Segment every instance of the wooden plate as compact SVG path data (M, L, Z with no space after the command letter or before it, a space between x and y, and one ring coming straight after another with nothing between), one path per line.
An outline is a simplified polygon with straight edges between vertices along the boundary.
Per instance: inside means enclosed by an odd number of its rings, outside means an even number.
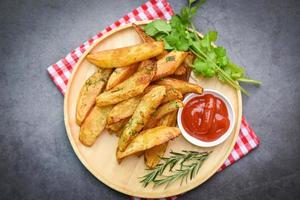
M185 182L181 186L179 181L166 188L163 186L155 188L151 186L144 188L139 182L138 178L146 174L143 156L139 157L133 156L127 158L119 165L116 160L115 155L118 138L114 135L109 134L105 130L100 136L94 145L89 148L81 144L78 138L80 129L76 122L75 116L77 99L81 88L87 78L95 71L96 67L86 60L86 56L88 53L106 49L111 49L141 43L139 36L135 32L131 25L126 25L110 32L98 40L91 48L87 50L78 62L72 73L65 96L64 105L64 114L65 124L69 140L77 156L84 166L96 177L102 182L108 186L118 191L129 195L147 198L159 198L171 196L186 192L200 185L214 174L222 165L232 150L237 138L239 132L241 120L242 106L241 93L222 83L215 79L207 79L198 81L202 87L214 89L219 91L226 95L233 104L236 118L235 127L232 134L224 143L212 148L199 148L189 143L181 136L173 141L169 144L167 152L171 149L175 151L188 150L207 151L213 150L213 152L205 162L201 168L197 176L186 184ZM137 23L142 25L150 22L148 21Z

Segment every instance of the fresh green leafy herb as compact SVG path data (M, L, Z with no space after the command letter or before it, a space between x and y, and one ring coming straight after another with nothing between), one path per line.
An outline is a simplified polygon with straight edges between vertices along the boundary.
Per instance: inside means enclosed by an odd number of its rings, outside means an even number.
M218 33L215 31L210 31L202 37L198 35L192 22L192 19L201 5L206 1L204 0L188 0L188 6L183 8L180 13L172 17L169 23L161 20L156 20L148 24L145 28L145 32L156 39L164 41L165 49L168 50L191 51L196 57L195 62L189 67L192 67L194 72L205 77L212 77L216 76L221 81L226 83L248 95L248 92L238 84L238 82L259 85L261 84L261 82L249 78L245 76L245 70L231 61L228 56L225 48L221 46L217 47L212 44L218 39Z
M179 105L177 101L175 100L172 102L175 108L179 108Z
M175 56L168 56L167 58L166 56L166 61L169 62L170 61L174 61L175 60Z
M161 157L163 163L158 164L154 169L148 169L150 172L141 178L140 184L141 182L145 188L152 182L154 187L162 185L166 185L166 187L175 181L181 178L181 185L184 179L186 181L191 180L196 176L200 169L203 163L207 158L210 152L206 152L188 151L184 150L180 153L171 151L170 153L170 157ZM168 175L163 174L167 169L169 170Z
M151 116L156 117L158 113L156 112L158 111L154 111L151 115Z

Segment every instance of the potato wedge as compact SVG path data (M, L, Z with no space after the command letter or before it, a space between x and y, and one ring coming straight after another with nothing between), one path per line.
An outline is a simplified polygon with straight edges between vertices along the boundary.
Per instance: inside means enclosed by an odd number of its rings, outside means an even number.
M174 88L170 86L166 86L166 94L161 103L161 104L163 103L170 102L168 101L179 99L180 101L183 97L183 96L179 91ZM154 85L150 85L144 90L144 94L147 93L154 88L159 86L160 85L152 84Z
M191 71L191 67L189 67L193 64L194 58L195 58L193 54L189 52L181 66L179 66L172 76L174 78L185 81L188 81L190 76Z
M120 151L124 151L133 138L142 130L144 126L148 121L151 116L151 115L156 109L159 105L163 98L164 98L166 91L165 87L163 87L159 86L154 88L142 97L142 98L131 118L124 128L118 143L118 148Z
M116 156L119 161L123 158L136 153L139 152L149 149L153 147L164 143L180 135L180 130L176 127L171 127L162 126L151 129L148 129L142 132L136 137L135 137L125 150L126 151L121 152L119 148L117 151Z
M153 80L157 80L164 77L168 76L174 73L178 67L182 64L185 58L188 54L187 52L179 51L172 51L165 56L157 61L157 70Z
M132 25L135 30L138 34L142 40L143 42L148 43L155 41L155 39L145 33L144 30L137 25L133 23ZM162 53L157 56L156 55L156 59L160 59L161 58L169 53L167 50L164 50Z
M162 117L156 125L159 126L176 126L177 120L177 114L178 110L176 110L174 111L169 113Z
M159 163L165 152L168 146L168 142L165 142L165 143L155 146L149 149L145 150L144 155L144 159L145 163L148 168L152 169Z
M100 106L105 106L113 104L116 104L120 102L130 98L142 94L144 90L150 83L155 74L156 68L155 62L150 60L148 60L141 62L141 63L136 73L135 73L129 78L118 85L112 89L104 92L99 95L96 100L97 106L102 107Z
M184 75L187 71L187 70L184 64L181 64L176 70L174 73L174 75L181 76L179 75Z
M141 96L136 96L121 102L115 105L109 114L107 121L107 124L111 124L116 123L122 120L132 116L137 106L141 100Z
M121 133L121 131L128 122L130 118L125 118L127 119L124 119L118 122L112 124L106 125L106 128L113 132L119 137Z
M101 51L87 55L87 59L92 63L101 68L116 68L128 66L134 63L137 63L148 59L154 57L158 55L164 51L164 46L163 42L153 42L149 43L145 43L126 47L109 50L108 50Z
M142 42L149 43L154 42L155 40L155 39L145 33L143 29L139 26L133 23L132 25L134 29L142 40L144 41Z
M153 113L145 126L145 129L152 128L156 126L159 120L160 119L167 114L172 112L175 111L176 111L180 108L184 106L183 102L180 100L173 100L158 107L157 111L156 111Z
M156 112L153 113L152 118L153 120L157 120L157 121L163 117L164 116L168 114L178 110L178 109L183 107L184 105L184 103L180 100L174 100L172 101L171 101L162 105L158 108Z
M180 100L184 97L183 96L180 91L179 91L176 89L172 87L167 86L166 95L164 99L163 99L161 103L165 103L170 101L178 99Z
M168 142L162 144L161 145L155 146L147 150L145 150L144 154L144 158L146 166L151 169L155 167L159 163L165 152L167 148L168 144ZM177 111L174 111L170 113L161 118L158 123L157 126L167 126L172 127L176 126Z
M132 64L132 65L120 68L116 68L113 72L109 78L107 82L106 89L106 90L110 90L111 89L125 80L131 76L132 74L136 72L138 65L138 63L137 63Z
M157 56L156 57L157 60L159 60L166 56L168 53L169 55L169 51L165 50L163 52Z
M98 69L95 73L86 80L80 91L80 93L77 101L76 112L76 123L80 126L88 114L95 104L96 102L96 98L102 91L105 85L108 78L112 71L111 69L107 69L103 70L102 69Z
M198 85L186 82L187 81L184 81L172 78L165 78L162 80L155 83L159 85L170 86L176 89L182 93L184 95L188 93L194 93L201 94L203 92L203 88Z
M79 139L83 145L88 146L92 146L95 142L98 137L104 129L106 124L106 120L109 113L112 107L111 106L103 107L99 108L101 107L94 106L93 108L82 125L80 129Z

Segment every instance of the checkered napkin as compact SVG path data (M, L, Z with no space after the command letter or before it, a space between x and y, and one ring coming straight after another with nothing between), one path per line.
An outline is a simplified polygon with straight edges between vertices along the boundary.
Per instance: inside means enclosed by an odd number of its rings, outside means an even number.
M66 90L67 84L71 74L72 70L76 63L84 52L98 39L108 32L117 27L121 26L125 24L143 20L150 20L159 18L169 20L174 13L169 3L165 0L150 0L141 6L135 9L108 27L104 30L85 42L77 48L69 53L68 55L52 65L47 68L48 73L55 84L62 94L64 94ZM222 171L224 169L246 155L251 151L257 147L259 143L259 139L249 125L244 117L242 117L241 130L240 128L239 136L233 150L227 159L218 172ZM169 200L177 198L175 197L170 197ZM133 199L139 199L134 197L133 197Z

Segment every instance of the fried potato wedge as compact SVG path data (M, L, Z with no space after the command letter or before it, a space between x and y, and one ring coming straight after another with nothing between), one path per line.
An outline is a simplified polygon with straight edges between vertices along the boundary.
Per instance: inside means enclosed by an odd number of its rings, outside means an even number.
M107 121L107 124L111 124L116 123L122 120L132 116L135 110L141 99L141 96L136 96L121 102L115 105L109 114Z
M98 137L104 129L106 124L106 120L109 113L112 107L111 106L103 107L99 108L101 107L94 106L93 108L83 123L80 129L79 139L83 145L88 146L92 146L95 142Z
M139 26L133 23L132 25L134 29L142 40L144 41L142 42L149 43L154 42L155 40L155 39L145 33L143 29Z
M162 117L157 124L157 126L176 126L177 118L177 114L178 110L176 110L174 111L169 113Z
M119 103L120 102L128 99L132 97L137 96L143 93L144 90L150 83L155 74L156 69L156 65L154 61L148 60L141 62L141 63L136 73L135 73L129 78L118 85L112 89L104 92L99 95L96 100L97 106L102 107L100 106L105 106Z
M180 107L181 109L184 105L184 103L180 100L174 100L172 101L171 101L160 106L154 114L152 115L155 120L161 119L161 118L167 114L172 113L170 112L177 111Z
M162 105L153 113L145 126L146 129L155 127L160 119L167 114L172 112L175 111L176 111L180 108L184 106L183 102L180 100L175 100L171 101Z
M111 89L125 80L129 78L132 74L136 72L138 65L138 63L135 63L129 66L118 68L116 68L110 76L107 82L106 89L106 90L110 90Z
M189 93L194 93L201 94L203 92L203 88L198 85L186 82L187 81L184 81L172 78L165 78L162 80L155 83L159 85L170 86L176 89L182 93L183 95Z
M163 52L157 56L156 57L157 60L159 60L166 56L168 53L169 55L169 51L165 50Z
M165 152L168 146L168 142L161 144L153 147L149 149L145 150L144 155L144 159L145 163L148 168L152 169L159 163Z
M124 119L118 122L112 124L106 125L106 128L113 132L119 137L121 133L121 131L127 123L128 122L130 118L125 118L127 119Z
M193 64L194 58L195 58L193 54L189 52L181 66L179 66L172 76L174 78L181 80L188 81L190 76L191 71L191 67L189 67Z
M164 99L163 99L161 103L165 103L170 101L178 99L180 100L184 97L183 96L180 91L179 91L176 89L172 87L167 86L166 95Z
M91 76L86 80L80 91L80 93L77 101L76 112L76 123L80 126L88 114L95 104L96 102L96 98L102 91L105 85L108 78L112 71L111 69L99 69Z
M187 71L187 70L184 64L181 64L176 70L174 73L174 75L181 76L179 75L184 75Z
M163 42L158 42L154 41L156 42L146 43L140 44L126 47L109 50L100 51L98 52L87 55L87 59L92 63L101 68L114 68L125 67L130 65L134 63L140 62L156 56L160 54L164 51L164 46Z
M155 39L145 33L143 29L137 25L133 23L132 25L135 30L138 34L142 40L143 42L147 43L154 42L155 40ZM157 56L156 55L156 59L160 59L161 58L169 53L167 50L164 50L162 53Z
M163 157L168 145L168 142L167 142L160 145L153 147L149 149L144 152L144 158L146 166L151 169L155 167L160 162L161 158L162 157ZM161 118L158 123L157 126L167 126L172 127L176 126L177 111L174 111L170 113Z
M188 54L187 52L179 51L172 51L157 61L157 70L153 80L157 80L164 77L168 76L174 73L178 67L182 64L185 58Z
M161 103L161 104L163 103L170 102L168 101L179 99L180 101L183 97L183 96L179 91L174 88L170 86L166 86L166 94ZM152 84L154 85L150 85L145 89L144 93L146 93L153 89L154 88L159 86L160 85Z
M160 87L154 87L153 89L143 96L141 100L131 118L124 128L119 140L118 147L119 151L124 151L133 138L142 130L144 126L148 121L151 116L151 115L156 109L157 108L164 97L166 92L166 88L164 87L158 86Z
M119 161L123 158L139 152L144 151L153 147L164 143L180 135L180 130L176 127L171 127L162 126L151 129L148 129L144 131L143 131L136 137L135 137L125 150L126 151L121 152L119 148L117 151L116 156Z

